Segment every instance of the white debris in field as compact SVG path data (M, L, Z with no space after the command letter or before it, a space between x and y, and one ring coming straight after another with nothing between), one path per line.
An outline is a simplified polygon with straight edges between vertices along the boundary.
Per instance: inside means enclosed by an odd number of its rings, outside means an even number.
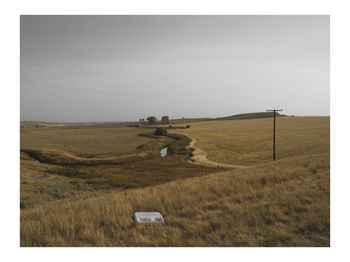
M136 223L163 223L164 221L163 217L162 216L159 212L135 212L134 214L134 218Z

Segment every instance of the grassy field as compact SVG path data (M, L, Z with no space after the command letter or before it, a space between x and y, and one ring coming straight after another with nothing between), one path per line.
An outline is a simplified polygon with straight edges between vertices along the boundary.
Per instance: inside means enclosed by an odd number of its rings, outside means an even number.
M208 176L176 181L158 186L107 194L73 202L67 201L50 205L43 205L34 209L21 210L21 246L329 246L329 154L324 153L312 156L296 157L256 167L243 170L229 171ZM135 224L132 216L134 211L160 211L166 220L165 224L158 226L144 226Z
M86 153L119 153L134 149L139 145L148 142L149 138L137 136L140 130L134 128L124 127L109 128L97 127L83 127L79 129L75 127L71 128L67 127L68 128L22 128L20 136L21 138L21 149L31 149L35 148L48 149L55 149L64 150L69 152Z
M190 129L180 129L173 131L176 133L181 133L189 135L197 139L196 146L206 151L210 160L229 164L248 165L258 164L272 159L272 143L273 119L265 118L263 119L235 120L227 120L215 121L192 123ZM282 117L277 119L276 130L276 152L278 159L283 159L291 156L306 155L325 152L329 152L330 140L329 117Z
M206 152L209 159L217 162L245 166L241 168L226 169L195 165L185 161L190 153L186 147L190 139L180 136L158 137L150 135L154 131L150 128L105 127L101 126L33 128L21 128L21 246L329 246L329 204L329 117L282 117L277 119L277 162L272 162L272 119L225 120L191 123L191 128L167 130L175 134L184 133L197 140L195 145ZM158 226L135 225L132 215L136 211L161 211L166 224ZM159 149L169 145L171 154L162 159L159 155ZM138 136L139 132L147 135Z
M51 203L57 201L78 199L83 196L87 196L99 194L114 190L119 191L134 188L151 186L169 182L173 180L206 175L221 171L221 169L201 166L195 166L183 160L188 152L180 152L186 144L186 139L175 140L169 137L152 137L153 128L141 129L126 127L105 128L96 126L88 128L84 126L80 129L63 128L25 128L21 130L21 196L20 201L22 209L33 208L46 202ZM176 153L160 159L159 150L168 144L172 144L170 151ZM108 147L116 150L109 152L104 149ZM64 141L75 141L81 141L77 143L67 143ZM142 132L146 135L139 136Z

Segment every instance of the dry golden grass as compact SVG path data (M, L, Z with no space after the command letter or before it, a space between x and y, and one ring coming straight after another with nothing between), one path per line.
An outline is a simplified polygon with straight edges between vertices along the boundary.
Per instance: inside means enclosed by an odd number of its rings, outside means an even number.
M156 158L134 162L128 162L118 165L106 165L84 166L75 165L67 166L40 163L30 158L22 152L21 167L21 208L24 209L35 207L42 204L46 201L53 201L67 199L75 199L77 196L90 194L89 192L94 194L101 191L112 190L120 191L132 188L139 188L166 183L174 180L206 175L221 171L220 169L212 168L201 166L196 166L184 161L178 156L170 156L163 159Z
M26 153L30 156L44 163L48 163L62 165L89 165L93 166L97 165L120 164L137 161L137 160L141 160L148 155L147 152L132 153L119 155L120 156L98 157L80 157L62 150L52 149L24 149L21 151Z
M330 222L329 203L329 154L325 153L312 156L295 157L242 170L234 170L203 177L175 181L170 183L143 189L130 190L76 201L64 201L56 204L44 205L33 209L21 210L21 246L329 246L329 226ZM135 225L132 215L136 211L161 211L166 221L164 225L152 226Z
M158 140L136 136L145 129L115 127L53 128L21 129L21 149L29 149L48 159L39 159L45 163L40 163L22 150L21 155L21 246L329 246L329 117L287 117L277 119L277 162L272 163L272 119L215 121L192 123L190 129L175 129L172 133L185 133L197 139L196 146L207 152L209 160L236 165L245 165L244 169L234 169L224 172L220 169L194 165L183 160L189 152L183 148L189 141L185 137L175 141L172 150L175 154L161 159L158 155L148 159L136 159L132 162L116 163L100 163L106 159L122 157L126 154L135 154L145 151L158 152L159 148L169 142L169 137ZM134 224L132 215L136 211L160 211L164 216L166 224L158 226L146 226ZM94 162L85 165L80 162L90 160Z
M111 153L107 154L91 153L75 153L79 155L56 149L21 149L21 208L24 209L32 208L45 202L50 202L60 200L73 200L82 195L86 196L90 193L94 194L98 191L99 193L114 189L118 191L133 188L137 188L160 184L179 179L205 175L220 171L220 169L194 166L182 160L188 154L184 146L189 139L180 135L171 135L171 137L159 137L144 133L144 136L152 137L153 139L137 148L124 153ZM169 155L164 158L160 158L159 151L162 147L171 143L171 151L177 154Z
M111 128L95 127L87 128L89 127L75 128L53 128L31 129L23 128L20 135L21 149L55 149L62 150L74 153L87 154L120 153L134 149L139 145L150 141L149 138L137 136L137 134L141 132L139 129L130 127L119 127Z
M77 199L91 195L100 194L104 192L109 191L108 188L89 183L88 180L77 177L72 177L64 176L52 171L58 168L58 165L44 164L34 160L24 153L21 153L20 182L20 205L21 209L27 209L42 205L44 203L51 203L60 200Z
M197 139L196 146L207 152L207 158L214 161L228 164L241 165L249 165L261 163L272 159L272 137L273 119L268 118L264 119L227 120L191 123L191 128L187 129L179 129L172 132L186 134ZM329 117L282 117L277 119L276 130L276 150L278 159L286 158L290 156L303 155L307 155L316 153L329 152L330 138Z

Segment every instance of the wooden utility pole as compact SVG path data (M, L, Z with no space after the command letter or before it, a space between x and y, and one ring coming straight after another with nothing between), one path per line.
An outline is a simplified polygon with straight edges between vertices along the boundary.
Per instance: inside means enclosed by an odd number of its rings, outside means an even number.
M273 126L273 159L275 162L276 157L275 150L275 137L276 121L276 112L280 111L284 111L281 109L278 110L274 109L272 110L267 110L265 111L272 112L273 112L273 119L274 117Z

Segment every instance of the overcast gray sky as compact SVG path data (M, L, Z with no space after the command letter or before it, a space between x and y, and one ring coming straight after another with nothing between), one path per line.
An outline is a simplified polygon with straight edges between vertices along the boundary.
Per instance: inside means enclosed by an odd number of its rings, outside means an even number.
M136 120L152 115L158 116L168 115L172 118L185 117L211 117L226 116L240 113L264 111L268 108L284 108L284 113L298 115L329 115L330 106L329 87L329 16L21 16L21 120L33 120L59 122Z

